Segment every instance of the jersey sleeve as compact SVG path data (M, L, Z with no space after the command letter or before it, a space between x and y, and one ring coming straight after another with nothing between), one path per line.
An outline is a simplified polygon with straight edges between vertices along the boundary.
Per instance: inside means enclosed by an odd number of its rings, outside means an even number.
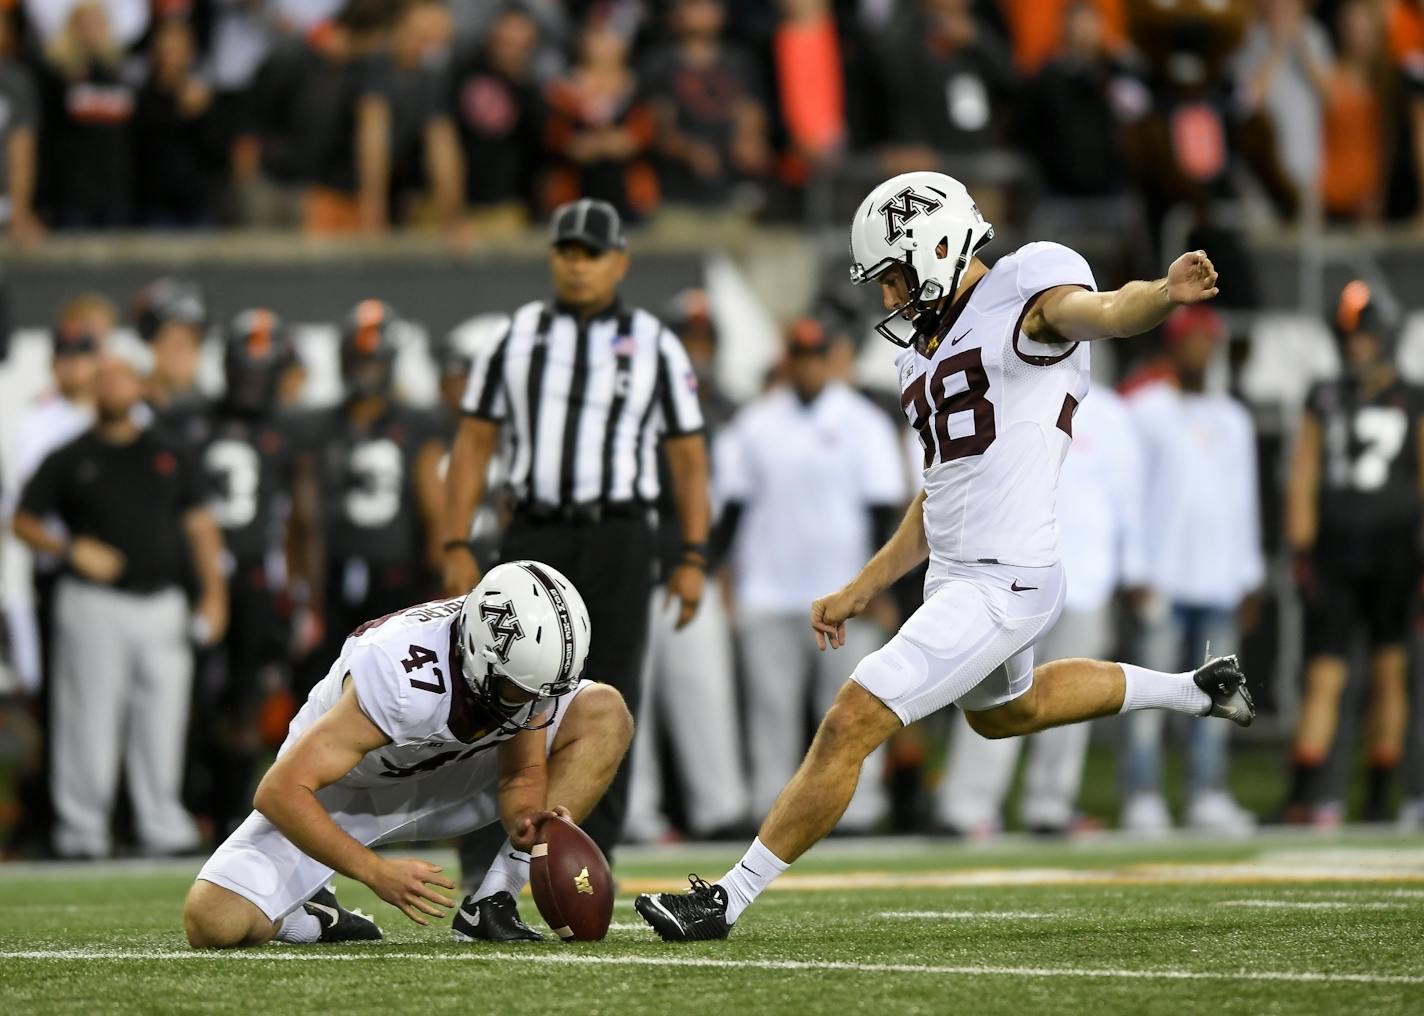
M1025 245L1018 253L1018 289L1021 300L1027 302L1037 295L1055 287L1067 285L1080 286L1091 291L1097 291L1096 282L1087 261L1078 253L1063 245L1050 242L1038 242Z
M461 405L462 411L467 415L475 418L498 422L508 418L509 411L504 379L504 368L506 352L512 327L512 318L506 325L497 340L475 351Z
M57 507L62 482L63 464L60 451L56 451L44 458L32 476L23 485L18 505L19 509L36 516L42 516L52 513Z
M395 661L376 644L357 647L348 658L347 663L359 706L369 719L397 746L421 739L427 731L416 731L411 728L418 726L411 714L410 689L408 682L399 679L400 675Z
M685 350L679 340L668 329L662 328L658 341L658 357L660 408L665 436L676 437L699 433L703 428L703 419L698 398L696 376Z

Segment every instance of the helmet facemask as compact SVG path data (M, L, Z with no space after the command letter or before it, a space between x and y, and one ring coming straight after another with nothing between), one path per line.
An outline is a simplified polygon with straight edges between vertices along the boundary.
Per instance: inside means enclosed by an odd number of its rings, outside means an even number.
M539 690L533 699L517 702L507 701L501 694L502 678L524 691L524 687L499 672L494 662L483 660L473 652L474 644L472 636L462 632L456 648L460 670L467 687L481 708L500 723L498 733L511 735L526 730L539 730L550 726L557 716L560 692L550 691L552 684ZM552 701L552 707L539 722L533 722L539 714L537 707L541 701ZM517 717L528 707L528 712L522 720Z
M973 241L972 233L966 232L952 272L950 284L946 290L934 279L921 280L911 253L907 252L903 261L884 261L871 272L866 272L853 265L851 274L853 283L858 284L878 279L897 265L904 280L907 292L905 299L875 324L875 331L899 347L919 347L936 333L947 309L945 298L954 295L974 253L970 248ZM948 247L946 238L941 243Z

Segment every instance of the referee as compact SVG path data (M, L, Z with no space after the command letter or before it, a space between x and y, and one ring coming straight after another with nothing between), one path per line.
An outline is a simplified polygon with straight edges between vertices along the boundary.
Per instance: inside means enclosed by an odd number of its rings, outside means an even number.
M589 608L593 635L585 676L615 686L637 716L655 562L655 502L659 493L656 445L664 443L682 535L680 562L668 578L668 596L680 600L679 626L691 621L702 595L709 519L708 468L694 373L683 347L652 313L622 304L616 291L629 266L622 225L611 204L584 198L554 212L550 264L555 300L530 302L514 312L500 340L482 348L473 360L449 467L445 521L444 578L447 595L468 593L481 573L468 541L474 509L483 496L487 466L498 449L516 508L500 547L501 560L538 559L562 571L581 591ZM584 826L606 854L618 843L627 807L628 768L625 764Z

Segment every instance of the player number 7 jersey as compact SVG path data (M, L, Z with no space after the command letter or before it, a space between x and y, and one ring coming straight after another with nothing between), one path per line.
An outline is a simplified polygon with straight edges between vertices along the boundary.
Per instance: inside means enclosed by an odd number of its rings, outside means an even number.
M1032 243L1000 259L962 298L933 349L906 349L898 359L902 407L923 448L925 529L932 559L939 561L994 561L1027 566L1046 566L1057 560L1056 493L1060 467L1071 438L1072 415L1089 390L1089 355L1086 343L1037 343L1022 333L1023 321L1039 294L1061 285L1097 289L1090 268L1078 253L1055 243Z

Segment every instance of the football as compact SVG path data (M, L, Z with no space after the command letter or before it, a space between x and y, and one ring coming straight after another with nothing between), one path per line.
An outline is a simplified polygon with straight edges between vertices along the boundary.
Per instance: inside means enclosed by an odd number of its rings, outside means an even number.
M614 900L611 872L603 853L590 837L574 823L561 817L545 820L540 829L540 840L531 849L531 889L540 914L554 932L565 941L595 941L603 939L610 925Z

